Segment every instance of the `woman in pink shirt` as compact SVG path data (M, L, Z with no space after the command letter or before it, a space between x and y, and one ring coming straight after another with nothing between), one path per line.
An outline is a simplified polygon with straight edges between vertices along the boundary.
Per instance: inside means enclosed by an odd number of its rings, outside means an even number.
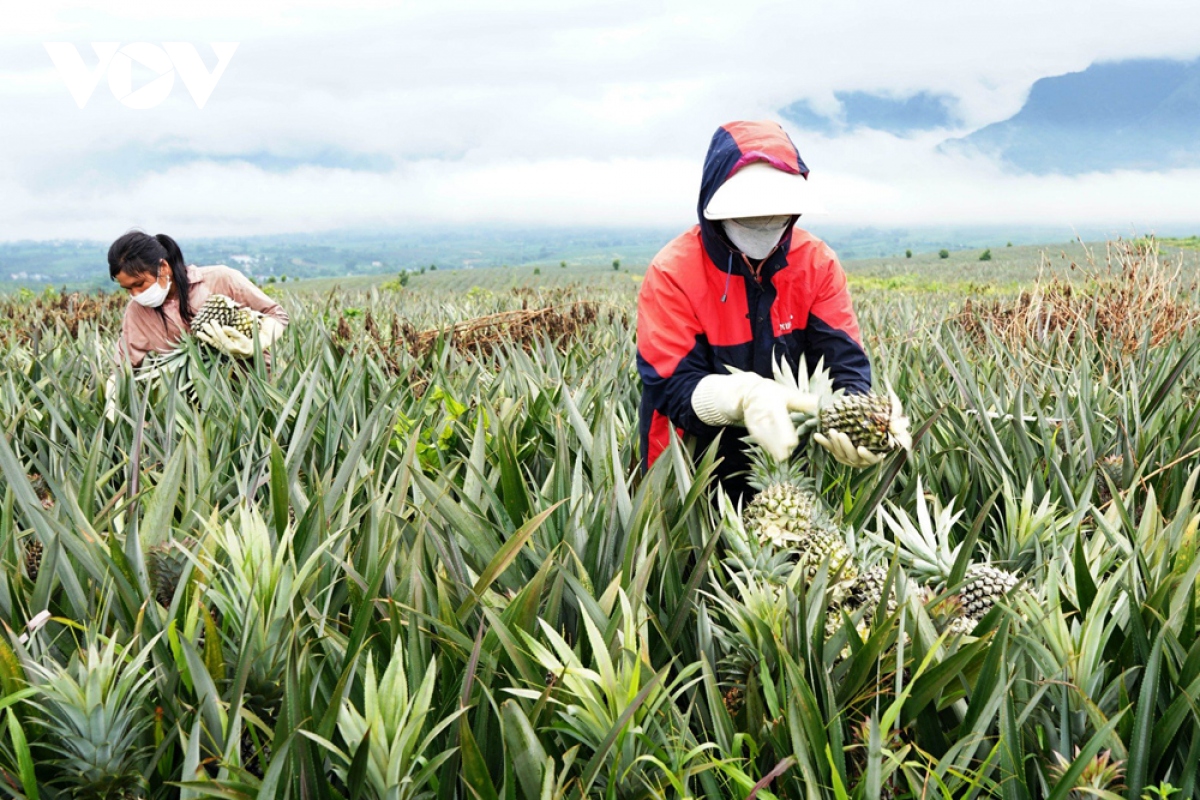
M133 230L114 241L108 253L111 278L132 295L123 320L119 354L128 358L136 368L149 352L168 353L189 330L193 316L211 294L223 294L239 304L262 313L258 336L260 346L265 349L278 338L290 319L283 309L238 271L223 265L201 267L187 264L177 243L164 233L153 236ZM248 358L254 351L254 341L235 329L210 323L194 335L231 355Z

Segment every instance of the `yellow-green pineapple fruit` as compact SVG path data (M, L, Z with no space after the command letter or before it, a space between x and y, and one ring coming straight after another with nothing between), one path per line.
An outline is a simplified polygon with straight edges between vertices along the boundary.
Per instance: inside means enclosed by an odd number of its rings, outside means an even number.
M247 336L252 336L257 328L257 320L255 312L240 305L227 296L219 294L212 294L195 314L191 322L192 330L198 330L211 321L219 326L232 327Z
M744 520L748 531L757 537L761 544L770 544L776 547L793 547L802 546L812 532L814 515L821 513L821 500L813 491L800 483L778 482L765 487L747 506L744 513Z
M844 395L819 410L819 430L823 433L836 430L846 435L856 447L864 447L873 453L882 454L898 449L911 447L911 439L899 400L893 395L868 394L864 395Z
M1012 573L986 564L978 564L967 567L963 585L959 592L960 608L963 615L977 621L984 616L1018 584L1018 577Z
M778 462L761 448L755 447L751 451L750 484L759 491L743 510L743 522L748 533L755 537L760 544L781 548L802 547L813 530L815 521L824 511L824 504L816 492L812 481L805 476L801 467L790 461Z
M813 529L800 547L800 563L806 567L810 579L815 576L822 565L827 562L831 579L836 578L839 584L851 583L857 576L857 570L850 550L846 544L841 530L834 520L823 509L814 520Z

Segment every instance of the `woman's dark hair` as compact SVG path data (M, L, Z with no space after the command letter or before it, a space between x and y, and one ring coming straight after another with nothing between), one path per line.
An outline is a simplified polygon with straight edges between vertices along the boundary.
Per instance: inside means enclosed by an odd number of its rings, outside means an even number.
M158 275L161 261L165 260L170 268L172 282L175 286L181 318L189 324L194 314L188 303L189 285L185 260L177 243L164 233L153 236L137 230L124 234L111 245L108 254L110 278L114 280L120 274L136 277L149 273ZM161 307L158 313L163 314Z

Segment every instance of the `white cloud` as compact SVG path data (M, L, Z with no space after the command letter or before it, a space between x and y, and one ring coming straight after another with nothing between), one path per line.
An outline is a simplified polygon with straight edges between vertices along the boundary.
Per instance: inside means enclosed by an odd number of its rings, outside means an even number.
M860 90L904 95L923 90L957 96L967 128L1006 118L1019 108L1032 81L1108 58L1200 56L1200 43L1177 34L1200 24L1200 8L1191 2L1013 2L1000 7L953 0L741 3L383 2L217 2L174 7L138 0L116 6L6 3L0 38L0 238L89 235L104 238L135 224L193 235L290 231L385 222L495 220L565 224L686 224L692 220L701 160L714 127L730 119L765 116L800 98L830 110L835 90ZM1054 178L1009 176L987 161L937 154L935 145L956 130L905 139L866 131L832 139L797 135L800 151L826 185L837 219L858 225L977 222L1166 223L1200 208L1195 172ZM159 109L138 112L119 105L103 80L85 110L77 109L40 45L51 40L74 41L90 59L89 41L240 41L240 48L204 110L198 111L181 85ZM268 154L303 157L329 150L393 161L395 172L380 173L306 167L279 174L240 164L196 163L113 177L115 152L168 147L218 156Z

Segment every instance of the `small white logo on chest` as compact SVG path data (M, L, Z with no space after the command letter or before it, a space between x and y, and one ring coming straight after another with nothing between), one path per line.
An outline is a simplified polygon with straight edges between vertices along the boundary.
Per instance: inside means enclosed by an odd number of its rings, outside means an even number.
M793 327L793 315L789 315L787 321L779 322L779 329L781 333L791 330Z

